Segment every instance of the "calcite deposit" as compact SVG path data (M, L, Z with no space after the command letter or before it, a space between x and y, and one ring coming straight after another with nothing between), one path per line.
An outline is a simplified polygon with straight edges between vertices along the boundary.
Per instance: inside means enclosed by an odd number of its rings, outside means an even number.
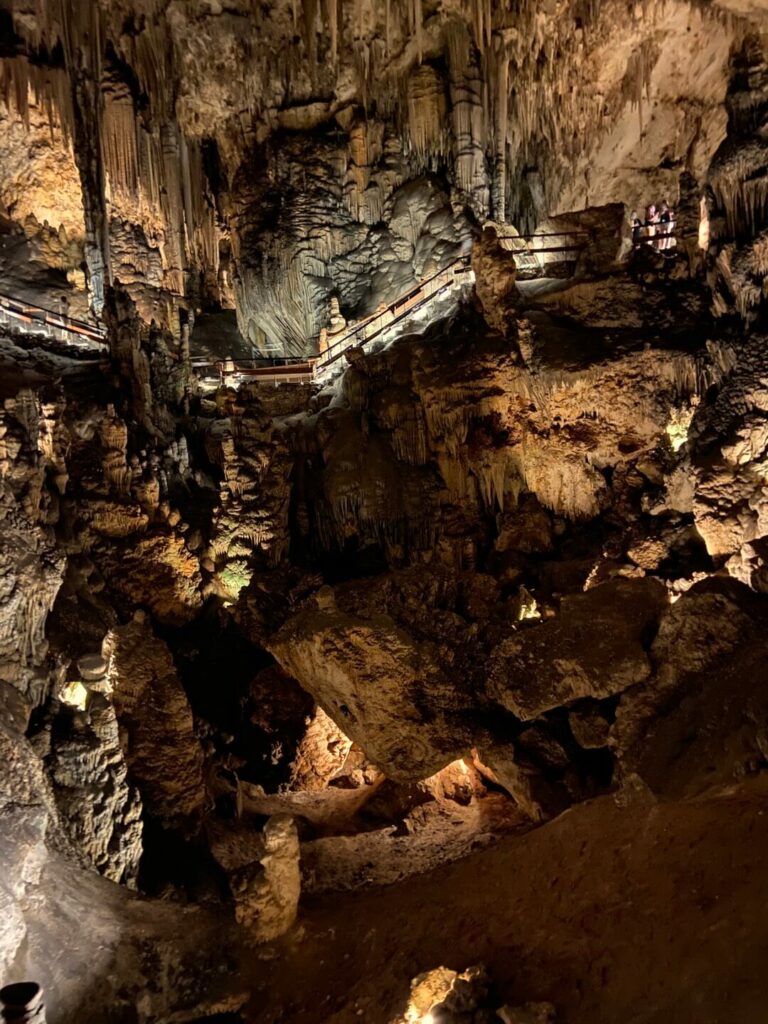
M270 0L1 0L0 32L0 981L42 984L51 1022L183 1024L206 1020L271 1024L592 1024L608 1022L763 1024L766 1003L765 808L768 753L768 324L768 21L760 2L523 0Z

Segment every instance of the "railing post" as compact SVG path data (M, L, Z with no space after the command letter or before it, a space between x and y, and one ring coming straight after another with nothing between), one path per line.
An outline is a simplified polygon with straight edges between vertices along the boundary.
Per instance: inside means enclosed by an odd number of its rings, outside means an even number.
M4 1022L15 1022L15 1024L45 1024L45 1008L43 998L43 990L40 985L34 982L24 982L8 985L0 989L0 1015Z

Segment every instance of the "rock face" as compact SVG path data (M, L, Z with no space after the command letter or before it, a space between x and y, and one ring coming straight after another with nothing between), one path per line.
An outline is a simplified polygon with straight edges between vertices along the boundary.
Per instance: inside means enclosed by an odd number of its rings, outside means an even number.
M758 4L557 0L324 2L7 0L0 11L0 871L0 972L51 986L58 1020L175 1022L240 1012L263 1017L271 971L278 990L321 977L311 1007L287 1001L269 1019L351 1020L357 973L379 978L379 922L324 900L317 936L297 927L301 891L310 896L399 883L510 836L509 864L527 841L543 853L564 929L586 950L583 902L560 899L558 885L581 874L594 906L601 895L580 858L611 840L611 815L637 801L687 838L704 803L754 807L768 758L768 704L764 684L768 615L768 371L765 322L768 291L768 22ZM381 977L379 1019L418 969L404 1022L545 1024L555 1013L522 971L501 1000L483 969L438 968L430 938L418 964ZM232 355L305 359L398 296L461 264L461 296L448 317L412 294L407 334L378 336L300 386L230 364ZM518 889L501 932L498 960L545 959L554 992L570 952L524 918ZM675 245L635 244L629 215L665 198L675 209ZM581 972L574 1021L627 969L604 949ZM309 963L309 954L343 927L360 936L350 964ZM691 1017L677 977L640 1012L666 1019ZM711 890L684 932L718 935ZM198 313L222 365L194 361ZM429 913L413 883L391 893L420 915ZM734 1017L759 1020L765 1009L733 1004ZM732 946L761 950L758 927ZM623 865L632 829L609 852ZM570 845L547 839L575 822Z
M99 872L112 880L135 888L142 849L141 801L137 790L127 782L128 770L120 742L118 723L113 705L100 694L90 696L88 713L63 708L50 727L50 751L45 760L59 812L72 843Z
M5 869L0 887L0 900L2 904L2 924L0 928L0 963L5 976L26 936L24 902L40 880L47 855L46 841L56 822L54 801L42 769L42 764L23 737L11 730L4 721L0 733L4 768L0 792L1 852Z
M736 581L715 580L698 583L664 614L650 652L656 670L647 687L627 690L618 705L612 741L618 749L624 772L637 774L653 792L666 799L693 796L707 788L725 785L762 766L765 758L768 725L765 688L760 683L765 655L764 623L767 612L764 602Z
M105 640L105 652L109 658L108 679L111 698L124 739L127 763L133 779L139 784L147 811L166 825L192 822L202 813L204 798L201 748L195 735L191 709L177 676L171 655L164 643L155 637L143 614L138 612L133 621L112 631Z
M43 2L33 15L21 4L10 4L7 48L3 51L5 160L0 197L48 266L79 267L71 297L84 307L83 261L89 292L100 309L108 286L119 280L143 318L181 337L201 298L236 311L242 335L263 352L301 355L314 351L333 296L347 318L358 318L458 255L471 222L514 220L525 231L552 214L603 203L625 202L642 209L656 193L677 201L685 175L702 187L710 160L726 134L729 55L743 35L718 6L699 12L682 3L626 14L619 3L584 10L573 2L552 10L532 1L516 12L479 5L394 3L295 10L286 2L265 13L240 0L224 10L201 0L160 9L142 0L124 0L83 13L73 1L55 10ZM726 158L716 184L730 181Z
M729 571L743 581L761 587L761 541L768 533L767 508L759 481L768 448L764 417L767 399L763 386L765 357L762 338L758 336L749 341L739 353L739 363L714 403L699 412L691 425L691 433L697 439L692 461L696 484L692 503L697 526L712 556L721 563L728 559Z
M321 591L306 610L282 630L271 646L276 657L326 708L352 739L361 744L373 761L393 778L406 781L431 775L461 753L459 736L452 735L443 714L437 715L431 729L416 709L421 704L448 710L456 696L429 644L420 644L386 614L369 618L338 610L331 590Z
M489 690L502 705L524 721L538 717L544 712L581 698L606 698L644 682L651 675L651 663L643 644L654 630L668 599L663 584L649 578L642 581L614 580L580 595L568 596L563 599L558 617L503 641L493 653L489 666Z
M554 1006L548 1003L529 1003L520 1007L505 1006L499 1007L492 991L492 983L487 970L479 964L460 972L444 967L439 967L419 975L412 980L408 1006L403 1017L397 1019L396 1024L408 1024L428 1017L446 1024L463 1024L467 1021L494 1022L500 1021L504 1024L554 1024L556 1018Z
M46 685L42 668L47 651L45 632L46 615L52 607L62 581L65 561L56 546L52 526L58 516L58 501L66 483L66 472L56 403L43 403L33 391L25 389L5 400L0 416L0 514L4 526L0 546L0 677L18 688L35 703L43 697ZM57 483L52 493L44 485L49 473Z
M295 921L301 888L299 865L299 843L295 824L288 815L277 815L268 819L260 835L244 828L222 830L213 838L212 852L226 873L234 902L236 920L246 931L251 942L261 943L271 941L285 933Z
M297 749L291 776L291 788L304 792L324 789L333 778L340 773L350 753L352 741L319 706L315 712Z

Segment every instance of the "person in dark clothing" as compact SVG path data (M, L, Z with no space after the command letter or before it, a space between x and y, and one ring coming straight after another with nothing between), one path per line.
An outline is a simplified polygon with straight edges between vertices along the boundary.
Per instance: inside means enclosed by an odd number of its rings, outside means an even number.
M632 240L634 244L638 244L640 240L641 236L642 223L636 211L632 212L630 220L632 231Z
M661 202L659 212L659 222L662 226L660 232L663 237L659 239L658 248L661 250L668 250L674 246L675 241L672 235L674 228L674 215L665 199Z

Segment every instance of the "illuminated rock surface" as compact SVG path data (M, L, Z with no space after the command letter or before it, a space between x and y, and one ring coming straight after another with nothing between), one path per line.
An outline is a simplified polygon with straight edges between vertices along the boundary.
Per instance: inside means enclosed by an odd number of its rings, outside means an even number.
M0 11L0 980L43 984L51 1022L187 1023L209 1019L280 1024L472 1024L765 1023L765 777L768 754L768 363L767 15L759 3L603 3L364 0L284 2L7 0ZM634 231L629 217L665 200L675 219Z

